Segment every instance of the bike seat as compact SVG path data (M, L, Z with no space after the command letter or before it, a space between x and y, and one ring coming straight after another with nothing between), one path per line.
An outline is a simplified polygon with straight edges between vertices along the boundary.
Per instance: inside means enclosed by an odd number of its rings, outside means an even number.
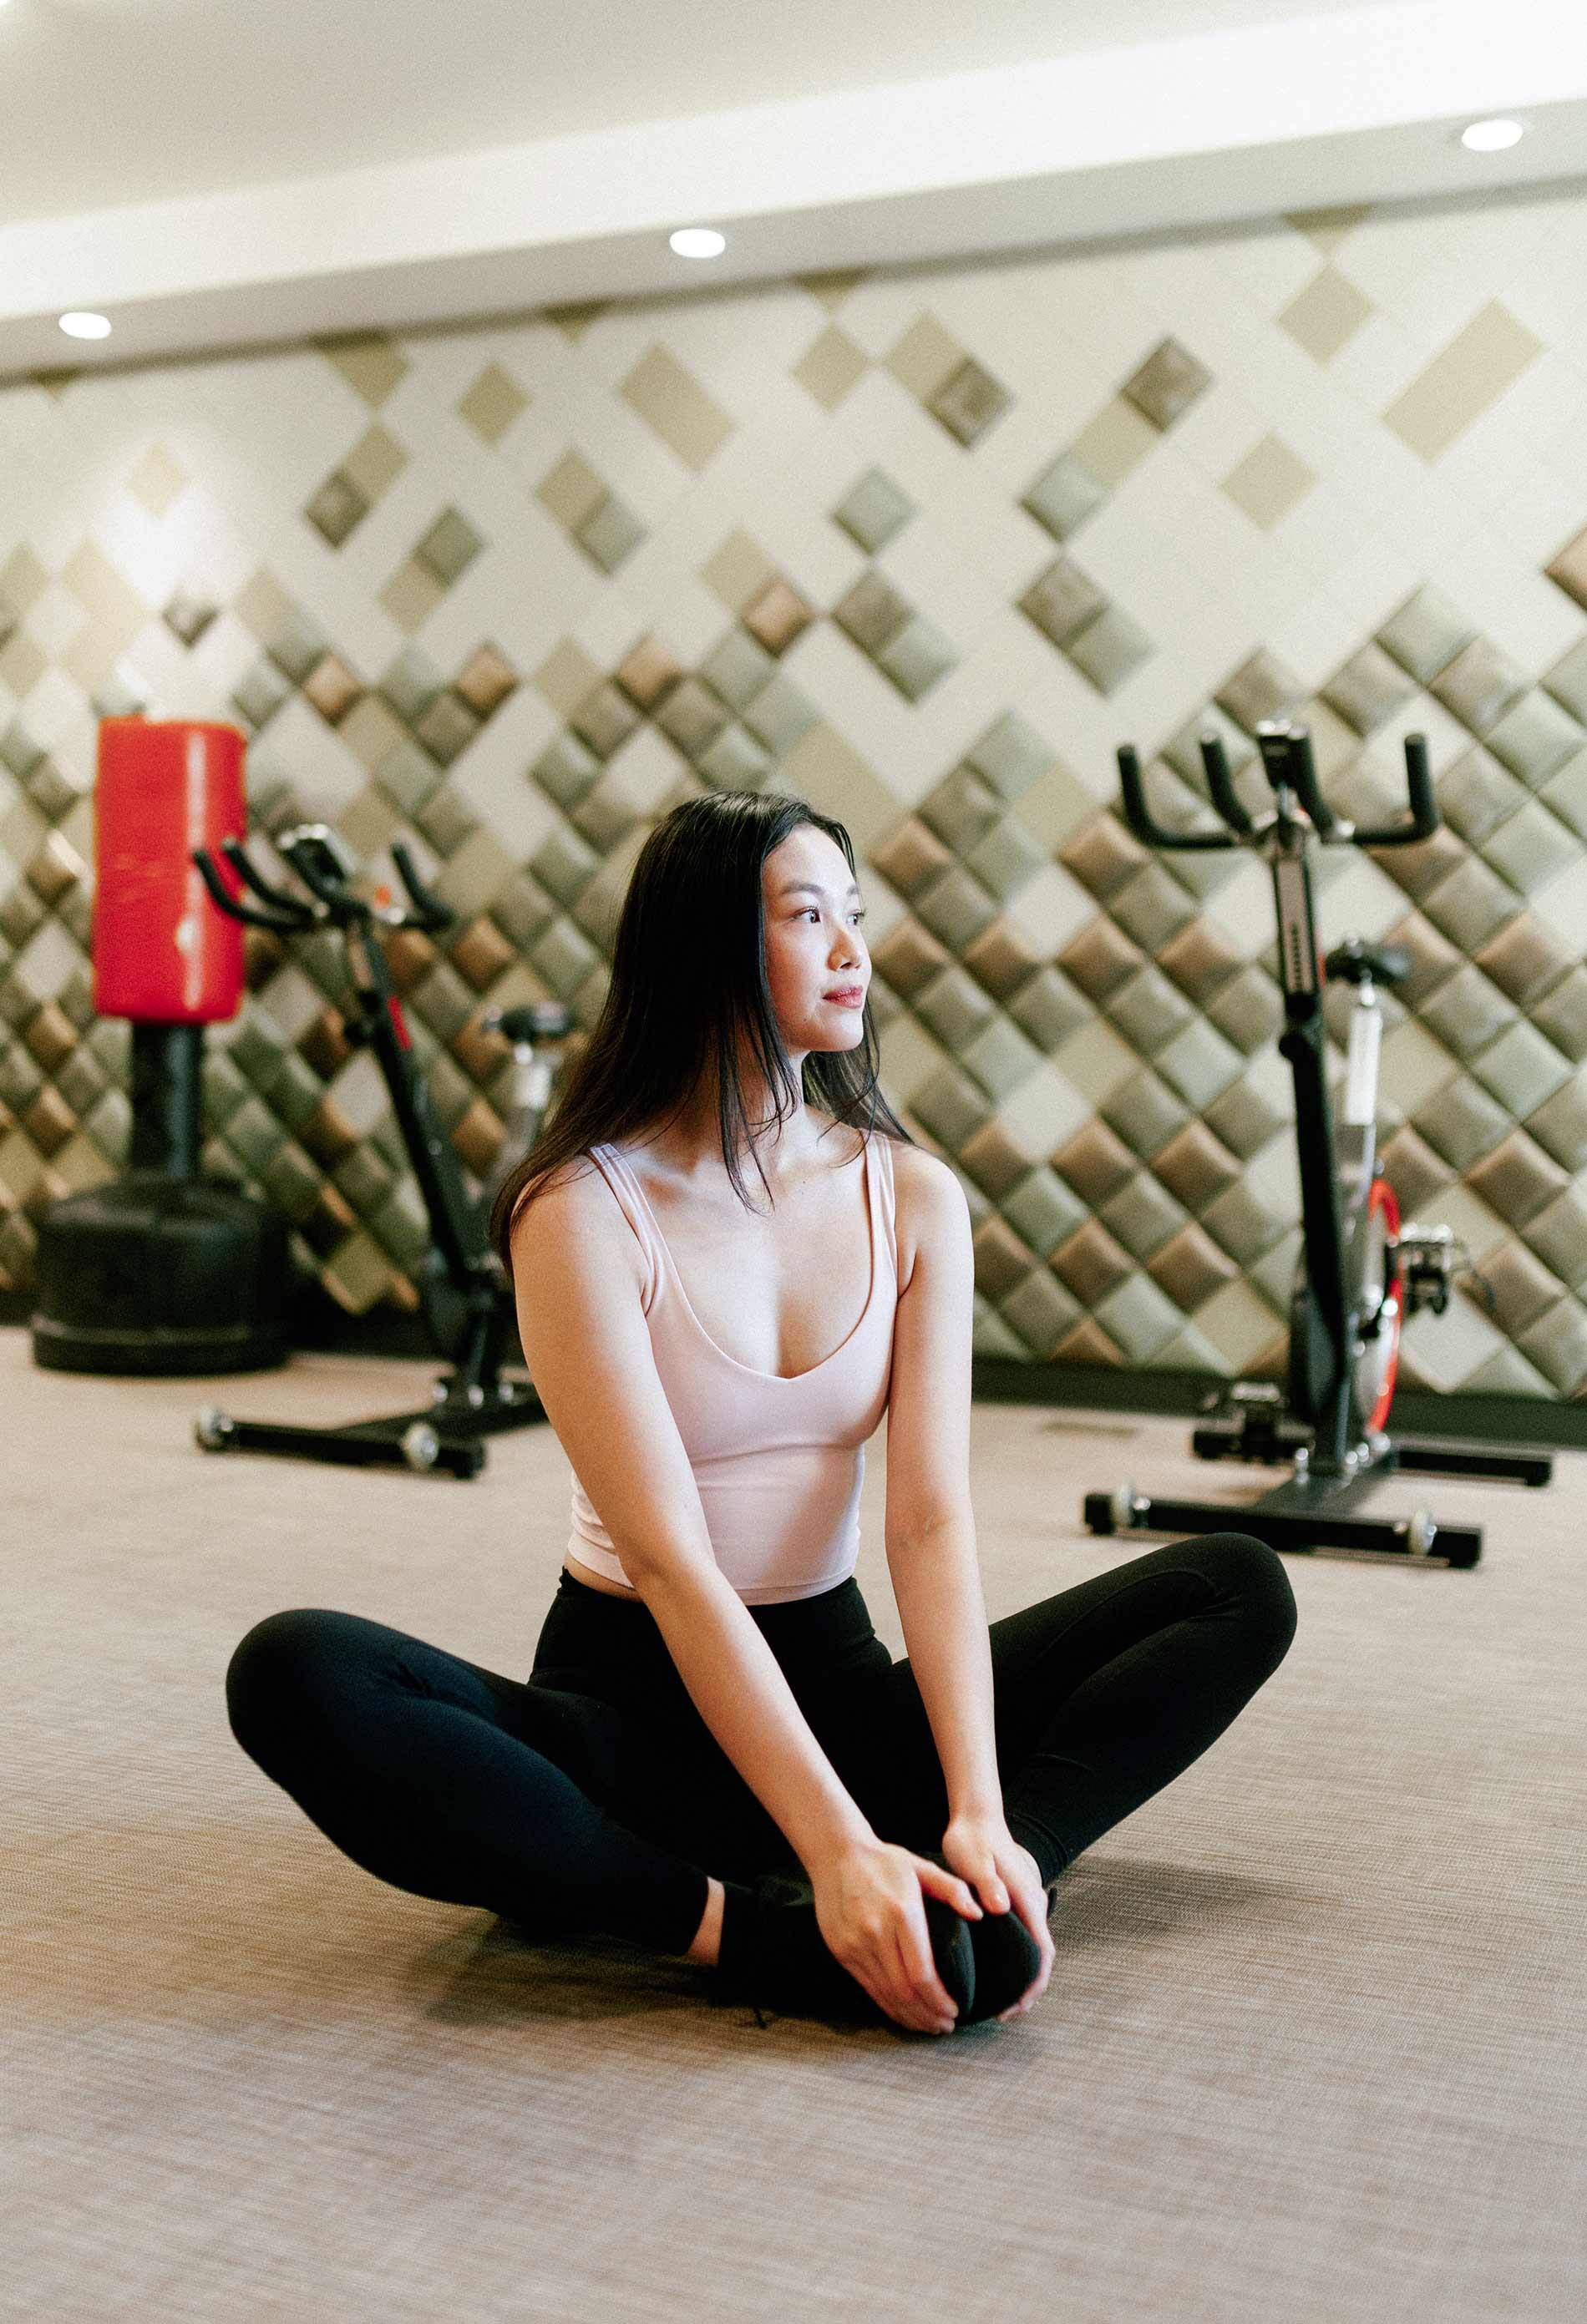
M1328 979L1359 985L1370 980L1389 987L1405 982L1411 975L1413 964L1409 952L1403 946L1393 945L1373 945L1351 937L1326 954L1324 965Z

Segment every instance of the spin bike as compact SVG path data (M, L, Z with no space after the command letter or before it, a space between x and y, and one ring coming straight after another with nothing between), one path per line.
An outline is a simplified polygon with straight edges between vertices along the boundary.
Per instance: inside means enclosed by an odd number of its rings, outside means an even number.
M282 833L274 844L306 892L296 895L264 880L236 840L223 840L220 851L254 902L228 886L213 855L201 848L192 857L215 905L233 918L287 936L335 929L345 940L354 1005L346 1018L346 1038L369 1047L385 1078L396 1120L429 1221L433 1245L418 1276L420 1302L432 1342L452 1370L435 1381L429 1407L335 1427L241 1420L208 1406L195 1423L198 1443L210 1452L237 1450L474 1477L485 1466L485 1436L542 1421L545 1412L528 1379L503 1376L502 1364L517 1340L511 1286L487 1235L490 1200L507 1172L533 1142L549 1100L560 1044L573 1029L572 1013L559 1001L487 1012L484 1020L512 1044L515 1064L513 1095L500 1155L478 1197L471 1194L455 1150L440 1125L416 1056L378 931L416 929L430 935L450 924L455 915L422 883L408 848L395 841L391 854L409 899L405 908L380 894L372 902L353 891L357 865L339 836L324 824L305 824Z
M1403 1321L1425 1306L1442 1314L1466 1255L1448 1227L1402 1226L1394 1193L1376 1167L1376 1097L1382 1017L1378 989L1404 982L1411 968L1404 948L1348 940L1320 959L1315 933L1310 856L1315 844L1399 847L1430 838L1439 825L1423 734L1405 738L1410 820L1369 830L1337 817L1320 794L1307 729L1277 720L1258 725L1257 743L1276 804L1254 817L1236 789L1220 738L1209 733L1199 742L1210 798L1226 828L1215 833L1166 830L1151 816L1134 746L1118 749L1125 821L1149 847L1201 852L1248 845L1272 870L1286 1026L1277 1044L1293 1071L1304 1241L1292 1295L1287 1386L1242 1382L1203 1409L1222 1414L1194 1431L1191 1448L1198 1457L1290 1465L1290 1480L1246 1507L1146 1498L1129 1484L1084 1497L1084 1520L1094 1534L1130 1531L1178 1534L1239 1528L1282 1551L1330 1547L1403 1554L1466 1568L1480 1561L1481 1528L1435 1521L1425 1508L1402 1520L1368 1515L1359 1508L1378 1482L1397 1470L1500 1479L1538 1488L1550 1482L1553 1456L1389 1435ZM1323 996L1325 979L1352 987L1349 1046L1337 1128L1327 1083Z

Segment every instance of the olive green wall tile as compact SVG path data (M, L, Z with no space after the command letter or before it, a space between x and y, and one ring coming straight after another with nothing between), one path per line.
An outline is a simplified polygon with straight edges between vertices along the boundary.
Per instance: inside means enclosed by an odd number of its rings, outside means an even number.
M1105 696L1118 692L1155 650L1150 637L1121 606L1109 606L1082 630L1065 640L1063 649L1067 657Z
M1299 1224L1293 1224L1249 1266L1248 1279L1263 1296L1277 1314L1287 1314L1295 1288L1303 1240Z
M1074 1325L1083 1312L1079 1303L1047 1271L1034 1271L1001 1303L999 1313L1029 1352L1043 1361L1050 1360L1065 1333Z
M1184 1102L1149 1068L1132 1073L1112 1091L1100 1110L1105 1121L1137 1154L1149 1160L1183 1130L1192 1116Z
M1572 956L1561 938L1531 911L1524 910L1516 914L1475 955L1476 964L1503 992L1523 1009L1542 997L1566 973Z
M1514 917L1517 908L1517 890L1479 857L1469 855L1420 898L1420 911L1446 938L1467 954L1474 953Z
M1564 1190L1527 1222L1523 1231L1525 1243L1564 1283L1576 1290L1587 1280L1587 1190L1578 1184Z
M1576 754L1543 786L1539 795L1543 802L1581 838L1587 838L1587 749Z
M1274 1311L1251 1285L1239 1279L1223 1286L1195 1311L1195 1329L1217 1351L1224 1370L1237 1377L1244 1373L1283 1327Z
M1009 1013L1038 1048L1049 1054L1056 1050L1087 1019L1086 1003L1059 970L1048 963L1022 982L1006 1001Z
M1587 1168L1587 1076L1576 1070L1527 1120L1527 1132L1564 1167L1573 1172Z
M1478 1395L1524 1395L1546 1396L1552 1392L1547 1378L1524 1357L1518 1347L1510 1343L1499 1347L1465 1377L1462 1391Z
M1562 872L1582 862L1580 837L1537 800L1528 802L1488 836L1483 852L1517 890L1526 895L1545 887Z
M1196 1013L1189 1001L1149 961L1107 997L1106 1014L1112 1026L1138 1053L1150 1058L1194 1020Z
M1465 1182L1492 1213L1525 1232L1528 1222L1566 1187L1567 1175L1523 1130L1513 1130L1465 1173Z
M617 495L609 493L577 529L575 537L605 573L615 573L648 537L646 529L632 510Z
M1472 1073L1513 1116L1528 1116L1571 1075L1571 1065L1535 1028L1522 1021L1512 1026L1472 1062Z
M1512 1240L1484 1258L1481 1273L1492 1299L1489 1312L1502 1332L1510 1339L1518 1339L1527 1326L1559 1301L1564 1286L1520 1241Z
M1041 1053L1008 1018L998 1017L961 1047L959 1059L994 1100L1006 1097L1041 1064Z
M1002 813L1000 799L991 786L969 768L956 769L918 803L916 812L951 852L964 856L998 825Z
M1412 1112L1410 1119L1417 1132L1445 1161L1462 1170L1498 1143L1509 1126L1510 1116L1478 1082L1463 1072L1442 1078Z
M1205 1111L1239 1074L1242 1062L1240 1052L1208 1020L1193 1021L1158 1051L1153 1062L1160 1076L1196 1111Z
M1060 542L1070 538L1109 498L1109 486L1092 473L1072 450L1060 455L1035 481L1020 503Z
M1576 1062L1587 1056L1587 968L1578 963L1540 999L1528 1003L1528 1019L1562 1053Z
M996 1006L961 968L951 964L913 992L911 1004L946 1048L959 1052L998 1015Z
M1149 862L1109 899L1110 914L1133 940L1149 953L1157 954L1195 915L1195 907L1182 887L1155 862Z
M1282 1218L1275 1218L1268 1205L1254 1193L1247 1182L1241 1179L1217 1195L1199 1211L1199 1222L1218 1246L1244 1269L1270 1247L1288 1222Z
M919 918L937 936L953 951L963 951L997 916L997 903L964 867L953 865L915 893L911 900Z
M1579 1393L1587 1376L1587 1317L1579 1303L1564 1298L1520 1335L1519 1347L1561 1395L1573 1396Z
M1536 687L1525 694L1486 735L1486 745L1495 757L1535 790L1540 788L1587 743L1582 724L1547 693Z
M1127 1250L1140 1262L1149 1261L1168 1240L1189 1223L1187 1212L1149 1173L1142 1172L1103 1205L1096 1215Z
M1085 1206L1051 1170L1043 1166L1034 1169L1002 1199L1001 1210L1038 1257L1046 1259L1056 1245L1075 1232L1086 1218Z
M956 1065L945 1062L916 1090L909 1101L910 1110L921 1125L946 1147L955 1150L988 1120L992 1110L985 1092Z
M1474 637L1430 683L1429 691L1466 726L1487 741L1508 712L1518 703L1527 691L1527 677L1522 666L1486 637Z
M1423 1017L1437 1038L1459 1057L1468 1062L1517 1019L1517 1010L1505 995L1470 963L1444 982L1423 1006Z
M1139 1059L1130 1046L1104 1019L1096 1018L1085 1023L1056 1050L1053 1062L1074 1089L1093 1110L1102 1111L1112 1094L1130 1081L1138 1072Z
M1260 1047L1281 1030L1284 1018L1283 997L1274 976L1254 962L1238 972L1218 990L1206 1010L1211 1023L1241 1050L1249 1053Z
M1098 1303L1095 1312L1097 1320L1132 1362L1149 1363L1180 1327L1180 1312L1147 1276L1137 1273Z
M1026 792L1055 766L1055 754L1043 737L1017 713L1010 710L992 724L966 752L966 762L995 787L1007 803L1020 802Z
M875 555L891 540L915 513L915 505L895 482L881 470L872 468L855 484L833 512L835 520L868 554Z
M821 722L819 712L807 696L780 672L753 694L743 709L744 726L778 758L788 758Z

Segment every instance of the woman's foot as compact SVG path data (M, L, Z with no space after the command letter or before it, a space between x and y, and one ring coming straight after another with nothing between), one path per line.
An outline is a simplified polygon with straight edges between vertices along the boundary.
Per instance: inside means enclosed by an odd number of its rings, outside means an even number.
M1005 1912L996 1913L983 1907L982 1919L964 1923L973 1960L973 1993L969 2006L961 2007L958 2022L960 2026L999 2016L1020 2000L1038 1974L1041 1956L1035 1939L1011 1904ZM930 1860L951 1871L940 1852L927 1851Z
M811 1886L803 1877L765 1874L751 1887L734 1884L725 1898L717 1971L718 1996L786 2013L896 2024L830 1951L817 1923ZM927 1897L926 1915L937 1972L958 2013L957 2023L965 2023L975 1997L975 1970L966 1922L950 1904Z

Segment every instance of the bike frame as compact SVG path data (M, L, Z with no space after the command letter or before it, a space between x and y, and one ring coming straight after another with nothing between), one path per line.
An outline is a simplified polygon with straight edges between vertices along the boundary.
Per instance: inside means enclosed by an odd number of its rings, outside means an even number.
M1227 1399L1238 1421L1213 1420L1193 1432L1192 1449L1202 1459L1293 1460L1291 1480L1239 1510L1239 1522L1276 1550L1323 1547L1429 1556L1462 1568L1481 1558L1481 1528L1437 1522L1424 1509L1407 1518L1371 1516L1359 1506L1378 1478L1398 1469L1508 1479L1532 1487L1550 1481L1552 1457L1389 1436L1386 1424L1393 1386L1405 1250L1447 1237L1446 1229L1401 1236L1391 1189L1375 1175L1377 1078L1381 1031L1381 1005L1369 978L1356 982L1338 1136L1328 1086L1323 1001L1328 971L1317 946L1309 853L1312 844L1352 843L1371 850L1420 844L1439 828L1424 734L1405 737L1409 817L1365 830L1336 816L1320 793L1306 726L1264 721L1255 732L1275 807L1258 820L1237 793L1220 737L1205 733L1199 741L1209 795L1223 829L1167 828L1152 817L1133 744L1118 748L1123 820L1148 847L1185 852L1250 847L1268 862L1274 886L1284 1023L1277 1046L1291 1067L1306 1259L1293 1306L1288 1419L1280 1390L1269 1384L1235 1384ZM1092 1532L1221 1532L1235 1517L1228 1502L1156 1499L1125 1484L1084 1497L1083 1517ZM1370 1315L1361 1314L1370 1255L1362 1239L1384 1230L1385 1268ZM1382 1356L1372 1409L1361 1410L1361 1364L1377 1340ZM1379 1338L1386 1320L1397 1336L1386 1346Z
M1286 1023L1277 1045L1291 1068L1295 1097L1295 1124L1308 1290L1303 1343L1291 1351L1292 1391L1298 1413L1315 1430L1314 1463L1320 1472L1342 1464L1352 1440L1352 1374L1349 1357L1358 1325L1347 1289L1343 1212L1336 1167L1334 1131L1326 1074L1322 965L1316 940L1306 830L1289 812L1284 791L1265 848L1272 874L1278 929L1278 951Z

